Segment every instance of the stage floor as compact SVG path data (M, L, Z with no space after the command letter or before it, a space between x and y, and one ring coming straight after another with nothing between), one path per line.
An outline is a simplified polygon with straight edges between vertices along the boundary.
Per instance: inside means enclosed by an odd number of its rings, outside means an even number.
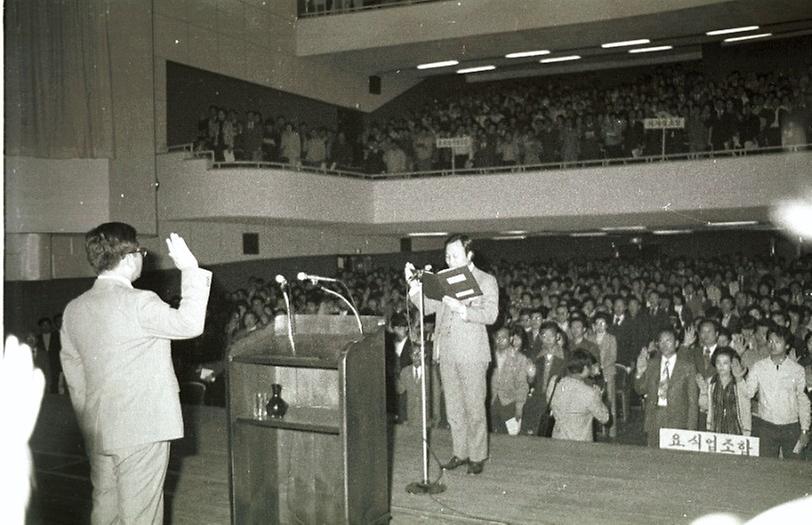
M489 459L481 476L469 476L461 469L443 474L442 481L448 489L437 496L411 495L405 492L406 485L422 478L420 430L400 426L395 429L391 506L392 524L481 522L486 523L561 524L619 523L628 524L687 523L700 516L715 512L730 512L747 519L773 506L812 493L812 461L786 461L647 449L641 446L610 443L580 443L528 437L492 436ZM212 407L185 407L186 439L174 442L166 486L167 522L174 524L229 524L227 435L224 409ZM89 469L70 405L65 397L46 396L32 442L36 471L36 486L27 522L37 524L80 524L89 522L90 500ZM432 433L432 447L443 461L450 455L450 434L440 429ZM433 462L430 477L435 478L439 471Z

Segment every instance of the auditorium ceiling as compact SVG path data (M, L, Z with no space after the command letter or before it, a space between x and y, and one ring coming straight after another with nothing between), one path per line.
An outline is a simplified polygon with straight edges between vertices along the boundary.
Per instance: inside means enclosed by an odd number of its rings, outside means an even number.
M341 36L328 35L329 43L322 50L312 37L304 46L300 38L297 55L341 65L347 69L369 75L395 75L417 78L453 73L456 69L495 64L497 70L466 76L471 81L559 73L702 58L702 44L721 42L723 38L737 35L707 36L705 31L757 24L759 28L755 33L772 33L771 38L786 38L812 34L812 3L808 0L740 0L695 2L698 7L666 10L639 16L614 17L606 2L580 2L584 9L594 11L594 22L475 34L454 38L437 38L421 40L419 32L403 30L411 41L388 46L395 40L384 35L375 38L374 28L357 26L357 32L371 32L365 37L348 36L344 47ZM656 53L628 54L628 47L602 49L601 44L641 38L651 39L649 46L669 45L674 49ZM551 50L550 56L577 55L582 57L580 61L555 64L539 64L539 57L512 59L504 58L507 53L540 49ZM308 24L340 24L342 17L367 17L366 13L301 19L298 31L309 31ZM416 65L436 60L459 60L459 65L444 68L417 70ZM408 8L398 8L374 10L392 17ZM467 24L467 19L448 19L449 24ZM413 24L417 21L404 18L403 25Z
M592 232L610 235L642 235L655 232L674 234L731 229L756 231L777 229L770 221L770 210L765 207L751 207L747 208L691 210L676 210L666 209L653 213L597 215L575 215L548 217L533 217L502 219L487 216L476 220L452 221L426 221L410 223L326 223L315 221L287 221L276 218L252 217L222 217L218 221L244 224L321 227L327 230L364 235L430 236L435 233L462 231L468 232L477 237L534 236L581 234Z

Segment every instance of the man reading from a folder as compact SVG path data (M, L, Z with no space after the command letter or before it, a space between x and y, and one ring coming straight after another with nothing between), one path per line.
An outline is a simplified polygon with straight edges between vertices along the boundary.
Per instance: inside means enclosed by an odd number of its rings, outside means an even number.
M465 465L469 474L481 474L487 454L487 433L485 405L486 391L486 374L491 358L488 335L485 326L495 322L498 312L498 286L495 277L476 268L472 263L473 253L469 236L454 234L445 241L445 257L448 268L452 270L465 267L469 269L482 293L475 296L461 292L462 300L446 295L440 300L425 298L425 314L437 313L434 339L435 355L440 364L440 371L445 397L447 415L452 434L453 456L442 468L449 470ZM420 301L418 284L414 277L415 267L407 262L405 269L406 278L410 285L410 300L417 305Z

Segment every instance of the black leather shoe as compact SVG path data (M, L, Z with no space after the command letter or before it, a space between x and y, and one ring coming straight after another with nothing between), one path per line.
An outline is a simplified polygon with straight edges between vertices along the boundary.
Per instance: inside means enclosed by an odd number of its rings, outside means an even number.
M456 456L452 456L452 457L447 463L442 465L443 470L452 470L464 465L469 464L469 458L461 459Z
M484 461L485 460L477 462L471 461L468 463L467 472L469 474L477 475L483 473Z

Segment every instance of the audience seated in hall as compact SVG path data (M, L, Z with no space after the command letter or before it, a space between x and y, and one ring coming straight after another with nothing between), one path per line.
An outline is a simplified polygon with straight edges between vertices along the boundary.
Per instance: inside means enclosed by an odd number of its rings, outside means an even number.
M791 150L807 143L812 135L811 66L757 73L735 71L722 78L712 77L700 65L680 64L650 67L621 83L598 74L565 76L542 80L535 78L485 83L457 90L454 94L424 102L420 107L405 107L387 119L368 118L359 136L348 129L311 128L294 115L266 117L252 108L242 121L234 110L210 106L208 117L199 119L198 148L214 150L215 160L223 161L230 145L235 161L264 161L333 169L342 167L375 174L452 169L470 169L498 167L513 169L545 163L577 164L588 161L630 160L663 154L663 132L644 129L643 118L685 117L685 128L665 131L665 154L685 154L690 158L709 152L732 154L761 147L776 147ZM437 138L467 137L469 144L436 149Z

